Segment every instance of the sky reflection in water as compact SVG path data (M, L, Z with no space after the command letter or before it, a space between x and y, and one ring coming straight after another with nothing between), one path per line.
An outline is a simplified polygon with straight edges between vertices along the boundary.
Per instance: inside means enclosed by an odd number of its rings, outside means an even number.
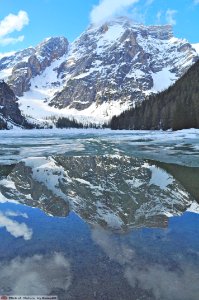
M198 269L199 265L199 219L197 214L187 213L180 217L175 217L170 219L168 228L162 229L135 229L124 234L120 234L109 231L97 225L88 225L74 213L70 213L67 218L59 218L47 216L40 210L14 204L6 203L0 205L2 215L9 215L9 219L19 223L24 222L31 233L27 240L26 230L19 239L12 231L5 228L0 228L0 254L1 260L0 293L15 294L41 294L58 293L61 299L118 299L193 299L197 299L199 291L198 281L199 277ZM18 212L15 216L13 212Z

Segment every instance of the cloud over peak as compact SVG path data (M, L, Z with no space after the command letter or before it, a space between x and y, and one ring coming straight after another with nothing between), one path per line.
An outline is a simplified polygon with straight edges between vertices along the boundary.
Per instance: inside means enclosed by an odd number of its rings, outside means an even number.
M169 9L166 11L166 20L168 24L172 25L176 25L175 15L176 15L178 11Z
M96 6L94 6L91 12L90 18L92 24L97 24L101 23L105 21L113 16L118 15L116 14L122 13L127 9L135 4L139 2L139 0L101 0L99 4Z
M113 17L120 15L126 15L131 18L135 21L139 23L145 23L148 12L149 6L153 5L156 0L144 0L143 2L140 0L99 0L99 4L94 6L90 14L91 24L98 25L110 20ZM172 25L176 25L176 19L175 17L178 12L179 11L169 8L165 11L158 11L156 15L156 23L160 24L161 23L166 21L166 23ZM199 3L199 0L194 0L196 4Z

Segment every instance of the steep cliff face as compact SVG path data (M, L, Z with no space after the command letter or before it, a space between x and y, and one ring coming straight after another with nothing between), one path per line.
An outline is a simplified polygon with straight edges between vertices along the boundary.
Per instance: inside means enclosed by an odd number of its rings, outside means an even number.
M189 69L185 75L181 78L171 87L167 90L154 96L149 97L149 99L144 101L138 106L130 110L123 113L117 117L113 117L111 124L111 129L165 129L172 129L176 130L192 128L199 128L199 60Z
M6 129L9 127L7 122L9 122L13 123L17 125L28 125L25 123L27 123L25 119L22 115L18 105L17 99L14 93L10 88L4 81L0 81L0 129Z
M167 88L183 75L194 62L198 59L198 55L194 48L185 40L174 38L171 26L147 26L135 24L127 18L117 18L99 27L90 26L79 38L69 45L65 38L54 38L48 39L35 48L30 48L0 60L0 78L5 78L19 97L20 106L24 113L36 119L44 120L53 116L74 116L79 121L103 122L109 120L113 115L117 115L145 99L149 94L159 92Z
M61 38L50 38L45 40L40 44L34 48L29 48L19 52L15 53L9 57L5 57L0 60L0 67L1 73L7 73L7 78L5 78L10 86L13 90L17 96L23 96L24 92L29 91L31 84L31 79L42 73L48 67L52 64L52 62L58 59L68 52L68 41L63 37Z

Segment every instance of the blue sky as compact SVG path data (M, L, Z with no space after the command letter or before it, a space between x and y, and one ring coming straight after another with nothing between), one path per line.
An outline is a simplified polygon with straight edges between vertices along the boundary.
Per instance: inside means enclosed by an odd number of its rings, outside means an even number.
M192 43L199 43L199 0L0 0L0 53L24 48L33 45L33 46L40 42L45 38L51 36L66 36L71 42L84 31L91 21L98 23L103 22L113 15L122 15L126 14L131 17L137 22L147 24L172 24L174 28L174 32L177 37L185 38Z

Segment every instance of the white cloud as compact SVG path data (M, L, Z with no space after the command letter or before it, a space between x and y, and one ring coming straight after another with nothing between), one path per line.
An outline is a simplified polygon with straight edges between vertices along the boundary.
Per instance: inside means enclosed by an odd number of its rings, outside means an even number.
M146 3L147 6L151 6L149 5L153 4L154 0L147 0Z
M121 267L121 272L123 271L124 276L134 291L140 290L144 295L148 295L148 293L152 293L154 300L162 299L167 300L175 299L178 300L186 300L188 299L197 300L199 292L199 284L198 286L199 276L197 265L188 260L186 254L174 257L175 261L174 263L172 259L172 264L179 267L172 268L168 265L157 263L150 263L146 256L146 261L143 257L143 255L140 256L138 251L133 246L132 241L122 237L116 239L113 235L100 227L92 228L92 238L94 242L102 248L102 249L111 260L117 262ZM165 230L162 234L162 238L164 242L171 239L166 235L170 232ZM148 249L148 253L150 253L150 249ZM197 251L195 255L199 255Z
M94 242L101 247L111 260L118 262L120 265L125 266L126 264L129 265L134 258L135 257L135 253L134 249L131 249L128 245L124 244L119 240L114 240L111 233L107 231L100 227L93 227L91 236Z
M8 52L0 53L0 59L7 56L7 57L10 56L14 55L15 53L15 51L12 51ZM0 192L0 203L3 203L8 202L8 201Z
M10 37L9 35L16 31L20 32L24 27L25 26L29 24L29 18L27 12L23 11L19 11L18 15L10 14L0 21L0 44L3 45L13 44L19 42L23 41L24 37L25 36L21 36L14 38L15 37Z
M16 258L12 260L8 263L0 262L0 266L1 272L0 276L1 288L6 288L10 294L29 295L41 294L46 295L52 294L56 290L62 290L66 293L71 283L70 263L66 259L62 253L56 253L52 255L35 255L31 257L23 258Z
M11 44L15 44L19 42L22 42L24 40L24 36L20 36L16 38L8 37L0 38L0 45L5 46Z
M162 12L163 11L158 11L156 15L156 22L158 25L161 24Z
M139 288L147 292L153 292L153 300L163 299L167 300L172 299L181 300L185 300L189 299L196 300L198 299L199 288L198 281L199 279L198 270L196 266L183 261L184 262L179 262L178 270L172 269L167 266L155 263L151 265L142 266L135 264L131 266L127 266L125 270L125 276L129 283L133 288Z
M90 19L91 17L91 23L93 24L97 24L105 21L115 15L124 12L124 10L129 8L135 4L139 2L139 0L101 0L99 4L100 5L95 6L91 12Z
M9 210L5 212L5 215L8 217L22 217L28 219L28 215L26 213L22 213L19 211L13 211Z
M177 12L178 11L174 10L168 9L166 12L166 20L168 24L172 25L176 25L176 21L175 18L174 18Z
M138 23L144 24L145 23L147 11L145 10L142 11L142 12L136 7L134 8L133 9L130 14L130 16L133 20L134 21Z
M19 216L25 217L25 215L23 215L20 213L18 214L15 212L14 211L12 215L11 214L10 210L9 212L5 213L6 214L0 213L0 228L3 227L5 227L7 231L8 232L13 236L16 238L23 237L25 241L26 240L30 240L32 237L32 229L28 228L28 226L24 223L19 223L16 221L9 218L9 216L11 217L16 216L14 217Z

